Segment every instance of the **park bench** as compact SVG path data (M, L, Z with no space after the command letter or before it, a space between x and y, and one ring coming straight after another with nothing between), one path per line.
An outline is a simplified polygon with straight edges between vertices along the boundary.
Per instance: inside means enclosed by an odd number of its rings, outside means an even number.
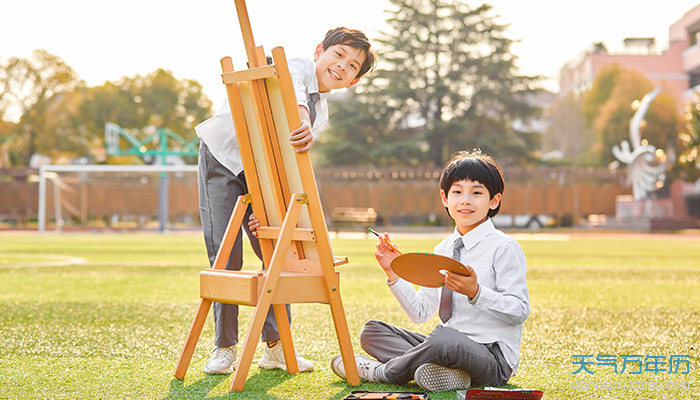
M372 207L337 207L332 210L331 217L331 222L336 235L341 227L346 227L361 226L362 228L366 228L377 221L377 213Z

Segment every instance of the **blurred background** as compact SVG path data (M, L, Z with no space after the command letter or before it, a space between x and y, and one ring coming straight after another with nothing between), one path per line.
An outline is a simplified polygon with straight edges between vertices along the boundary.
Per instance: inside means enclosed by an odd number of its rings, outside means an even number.
M541 229L551 227L598 229L672 230L700 228L700 100L696 92L700 81L700 2L676 0L660 8L631 1L591 1L574 5L566 2L380 0L333 4L328 1L257 1L247 4L256 41L268 50L281 44L289 56L310 56L328 29L341 25L364 30L381 58L374 72L351 89L335 93L330 97L331 123L311 151L325 214L331 229L362 229L369 224L402 228L452 225L438 198L438 177L443 165L455 151L478 148L500 161L507 181L503 204L495 223L502 228ZM29 1L3 6L7 18L0 31L0 229L67 230L197 229L199 222L196 175L198 141L192 127L213 114L225 97L218 60L230 54L237 68L244 68L245 57L233 1L205 1L194 4L125 1L107 7L76 0L63 2Z

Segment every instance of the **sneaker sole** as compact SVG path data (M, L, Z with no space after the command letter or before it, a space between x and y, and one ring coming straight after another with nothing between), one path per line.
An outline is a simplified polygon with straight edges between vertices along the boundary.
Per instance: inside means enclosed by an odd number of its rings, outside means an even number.
M470 375L466 372L462 370L449 368L436 364L424 364L417 369L414 377L417 384L425 390L430 392L443 391L457 389L464 389L469 388L471 382Z
M336 368L336 362L337 364L339 359L340 360L339 364L342 365L342 356L338 355L331 360L331 366L332 372L339 377L343 378L341 379L346 379L345 373L338 368Z
M209 370L206 368L204 368L204 372L207 374L216 375L224 375L231 374L234 370L235 369L232 365L229 369L225 370Z
M258 363L259 367L266 369L281 369L285 371L287 371L286 364L267 360L260 360ZM313 367L309 368L305 368L300 365L298 365L299 370L300 372L304 372L313 371Z

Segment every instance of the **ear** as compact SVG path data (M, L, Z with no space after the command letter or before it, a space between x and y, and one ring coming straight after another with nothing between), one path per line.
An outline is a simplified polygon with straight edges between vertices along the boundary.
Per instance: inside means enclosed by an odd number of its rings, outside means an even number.
M360 77L356 78L347 85L346 88L349 88L355 85L360 79Z
M495 210L499 205L501 200L502 194L500 193L498 193L494 195L494 196L490 201L490 209Z
M314 61L317 61L319 57L323 51L323 43L319 43L316 47L314 53Z
M442 203L444 207L448 207L448 204L447 197L443 189L440 190L440 195Z

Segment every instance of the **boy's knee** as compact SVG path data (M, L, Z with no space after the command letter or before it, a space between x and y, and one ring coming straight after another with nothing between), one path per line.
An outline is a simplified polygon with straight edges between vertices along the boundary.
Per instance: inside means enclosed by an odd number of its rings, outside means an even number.
M455 341L447 335L441 334L431 334L426 340L430 345L432 347L443 352L450 352L451 348L455 346Z
M372 331L376 330L382 326L383 326L383 322L376 320L368 320L363 327L363 331L368 330Z
M426 341L433 350L440 360L445 362L454 361L450 358L457 357L460 353L460 338L455 336L450 328L446 328L442 327L442 328L431 333L426 340Z
M360 343L362 348L366 350L366 345L372 342L376 335L378 333L383 330L382 328L383 324L379 321L375 320L370 320L365 323L360 334Z

